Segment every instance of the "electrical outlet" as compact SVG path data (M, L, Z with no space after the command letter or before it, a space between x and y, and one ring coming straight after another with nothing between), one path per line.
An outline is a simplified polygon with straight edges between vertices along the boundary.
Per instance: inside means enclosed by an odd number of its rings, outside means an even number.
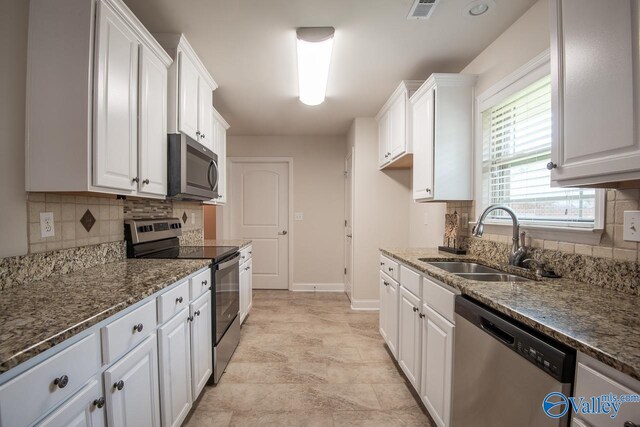
M296 221L302 221L304 219L304 215L303 212L295 212L295 213L294 217Z
M623 240L628 241L640 242L640 211L624 211L623 239Z
M41 236L42 238L51 237L55 237L54 221L53 212L40 212L40 224Z

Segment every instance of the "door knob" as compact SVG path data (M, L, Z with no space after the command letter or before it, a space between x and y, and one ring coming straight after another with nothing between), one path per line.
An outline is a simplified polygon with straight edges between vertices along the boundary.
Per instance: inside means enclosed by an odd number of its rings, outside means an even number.
M287 235L287 231L285 230L281 231L283 232L278 232L278 235Z

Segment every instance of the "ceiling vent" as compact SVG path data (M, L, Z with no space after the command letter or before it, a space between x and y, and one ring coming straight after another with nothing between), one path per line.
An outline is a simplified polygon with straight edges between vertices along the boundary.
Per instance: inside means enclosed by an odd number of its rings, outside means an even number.
M432 14L435 8L440 1L441 0L415 0L407 16L407 19L428 19Z

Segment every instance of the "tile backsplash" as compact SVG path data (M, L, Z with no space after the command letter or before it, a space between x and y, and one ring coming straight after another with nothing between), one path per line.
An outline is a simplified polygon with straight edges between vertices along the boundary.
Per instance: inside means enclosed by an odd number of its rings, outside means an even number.
M116 199L116 196L95 197L50 193L28 193L27 213L28 217L28 231L29 253L38 253L110 242L120 241L124 239L123 228L123 200ZM40 216L44 212L53 212L55 236L51 237L41 237Z
M199 202L184 202L150 199L119 199L110 195L91 196L51 193L28 193L28 205L27 203L29 253L33 254L124 240L123 221L127 219L176 217L182 220L184 237L180 241L193 243L202 240L203 217L202 206ZM40 213L49 212L53 213L55 236L41 238Z
M635 262L639 262L640 246L635 242L627 242L622 239L623 231L623 212L630 210L640 210L640 190L607 190L606 195L605 218L605 230L598 245L578 244L555 240L544 240L527 238L526 245L531 247L559 251L564 253ZM447 207L447 213L459 212L458 214L466 213L471 221L475 221L479 212L475 212L475 202L448 202ZM492 234L486 232L481 239L497 242L510 244L512 236ZM471 225L466 228L462 225L460 234L463 239L471 235Z

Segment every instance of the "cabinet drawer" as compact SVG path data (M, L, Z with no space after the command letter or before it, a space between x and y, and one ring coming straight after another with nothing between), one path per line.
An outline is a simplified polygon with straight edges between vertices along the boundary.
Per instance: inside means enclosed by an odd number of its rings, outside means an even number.
M425 276L423 279L423 298L426 304L449 321L453 323L455 318L454 314L455 308L455 293L438 284L430 278Z
M381 270L383 271L395 280L398 281L400 276L399 273L399 267L398 263L382 255L380 257Z
M30 424L66 399L82 387L100 368L100 344L97 334L92 334L66 349L47 359L45 361L0 387L0 426L18 426ZM54 383L56 379L66 377L66 385L62 388Z
M411 270L406 267L401 265L400 268L400 285L408 290L418 297L420 297L421 276L417 273Z
M190 301L194 301L196 299L201 295L210 289L212 279L211 278L211 270L207 269L190 279Z
M113 362L120 356L139 343L155 331L157 325L156 316L156 300L154 299L119 319L102 328L103 354L104 363L109 364ZM143 329L138 329L141 324Z
M99 379L93 379L79 391L37 425L40 427L60 427L77 426L100 427L105 425L104 405L101 409L94 404L95 401L103 396L102 385Z
M640 392L640 388L633 390L602 373L582 363L578 362L576 372L576 383L574 396L589 399L593 396L607 395L611 393L616 396L623 394L636 394ZM638 403L626 402L621 404L619 411L616 417L612 419L610 414L580 414L579 417L590 425L606 427L620 426L628 420L636 424L640 424L640 406ZM637 382L628 377L629 382Z
M176 314L189 305L189 281L187 280L170 290L164 293L158 297L158 323L161 324L169 320Z
M240 252L240 262L241 264L247 261L252 258L252 246L250 245L243 248Z

